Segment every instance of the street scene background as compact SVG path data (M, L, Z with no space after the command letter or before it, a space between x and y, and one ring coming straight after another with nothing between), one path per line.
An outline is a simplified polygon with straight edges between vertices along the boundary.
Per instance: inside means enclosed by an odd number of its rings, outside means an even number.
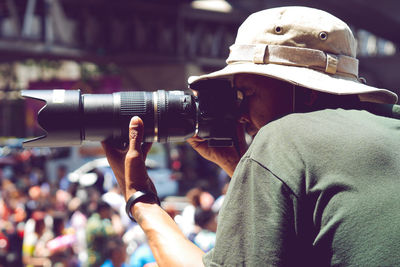
M125 201L120 194L114 175L105 158L104 152L99 142L85 142L80 146L56 148L23 148L22 141L45 134L37 122L37 113L44 106L43 102L20 97L21 90L80 90L84 94L109 94L122 91L186 90L188 76L203 74L223 67L239 25L251 12L281 5L304 5L328 11L349 23L358 41L358 57L360 61L360 73L370 85L400 93L400 59L398 46L400 42L400 5L395 1L367 1L349 0L345 3L328 1L215 0L127 1L82 0L0 0L0 266L156 266L143 232L125 214ZM188 238L205 251L211 250L215 241L216 218L229 183L229 177L215 165L203 159L184 142L154 144L146 162L148 172L156 187L164 209L171 215Z

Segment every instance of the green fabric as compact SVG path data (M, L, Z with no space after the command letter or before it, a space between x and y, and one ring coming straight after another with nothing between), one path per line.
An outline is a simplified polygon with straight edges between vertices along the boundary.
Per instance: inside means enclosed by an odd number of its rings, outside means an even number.
M269 124L261 129L235 171L218 220L217 242L214 249L203 257L205 266L400 266L400 120L386 118L374 115L365 111L347 110L337 110L326 110L303 114L292 114Z
M106 259L106 248L107 242L111 237L115 235L115 232L111 222L109 219L102 219L98 213L94 213L88 220L86 228L86 237L88 257L87 266L100 266Z

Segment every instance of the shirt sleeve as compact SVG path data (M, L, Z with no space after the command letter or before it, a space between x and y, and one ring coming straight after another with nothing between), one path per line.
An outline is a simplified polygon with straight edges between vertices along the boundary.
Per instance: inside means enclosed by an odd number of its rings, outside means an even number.
M241 159L233 177L218 220L217 238L215 248L204 256L203 260L206 266L285 266L292 265L299 253L296 235L294 213L296 197L287 185L278 177L271 173L268 169L249 157Z

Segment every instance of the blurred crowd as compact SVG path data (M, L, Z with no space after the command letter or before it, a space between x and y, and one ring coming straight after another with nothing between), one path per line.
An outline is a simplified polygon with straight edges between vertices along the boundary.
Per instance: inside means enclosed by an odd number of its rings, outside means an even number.
M156 266L154 258L148 245L144 234L139 226L130 220L125 213L125 201L121 195L118 188L115 184L111 189L105 191L101 184L96 183L88 187L83 187L76 183L71 183L68 179L68 171L66 167L59 167L56 180L49 180L46 175L43 166L46 159L35 155L28 150L19 150L14 156L15 160L12 165L4 163L0 165L0 179L1 183L0 196L0 266L141 266ZM220 194L213 195L202 187L196 187L188 190L185 197L180 197L179 205L173 201L163 201L162 206L174 219L187 237L204 251L208 251L214 246L217 223L216 219L228 184L225 185Z

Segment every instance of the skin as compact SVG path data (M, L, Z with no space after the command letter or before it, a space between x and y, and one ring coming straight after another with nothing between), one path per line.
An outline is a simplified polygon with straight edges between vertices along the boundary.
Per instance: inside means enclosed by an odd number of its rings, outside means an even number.
M271 121L291 112L292 87L287 83L264 77L248 74L235 75L234 84L244 94L244 100L241 106L242 112L238 122L237 130L239 139L240 155L232 148L209 148L206 141L196 137L191 138L187 141L200 155L220 166L231 176L246 148L244 137L244 130L253 137L260 128ZM202 260L203 252L185 237L173 220L165 211L150 199L136 203L131 209L132 214L144 231L146 235L155 258L159 266L203 266ZM111 167L115 174L119 185L126 200L138 190L150 190L156 193L154 186L147 173L145 165L145 159L152 144L142 144L143 136L143 121L138 117L133 117L130 122L129 131L129 146L128 151L120 151L103 142L103 147Z
M271 121L290 113L292 106L291 98L292 96L292 86L282 81L250 74L240 74L235 77L234 81L235 87L242 91L246 102L243 108L240 121L245 124L245 128L247 133L252 136L255 136L259 129Z
M245 132L254 137L260 128L269 122L291 112L292 108L292 85L279 80L251 74L239 74L234 77L234 86L243 93L244 99L241 108L241 115L238 122L237 129L237 135L239 139L240 156L233 147L223 148L209 148L207 142L197 137L190 138L186 141L203 157L217 164L231 177L241 157L247 149L247 146L244 137Z

